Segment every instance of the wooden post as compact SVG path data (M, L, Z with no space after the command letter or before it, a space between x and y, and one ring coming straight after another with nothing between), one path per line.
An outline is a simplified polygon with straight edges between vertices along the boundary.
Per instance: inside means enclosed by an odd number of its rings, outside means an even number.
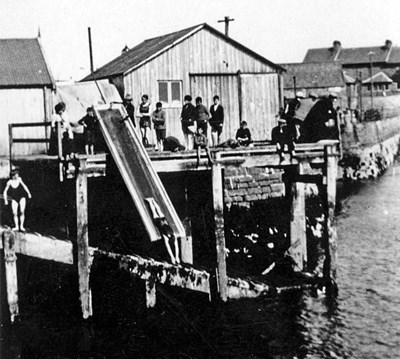
M15 234L11 230L7 230L3 232L3 244L5 260L6 288L7 286L7 297L11 318L11 322L14 322L15 318L19 315L18 296L17 268L16 262L17 258L15 248Z
M336 200L336 186L337 176L338 156L336 144L325 146L326 177L326 187L325 210L325 226L324 230L325 234L325 252L324 275L325 280L327 284L327 289L335 292L337 289L336 281L337 263L337 235L336 228L334 225L334 220Z
M185 218L183 221L186 236L182 238L180 238L181 252L181 259L184 263L193 264L193 257L192 240L191 227L191 223L188 206L188 196L187 181L185 181Z
M290 247L288 251L290 256L292 257L296 265L293 271L303 271L307 262L307 247L306 226L305 203L305 183L293 182L291 184L291 209L290 232ZM298 167L298 174L300 175L304 174L303 164L300 163Z
M215 163L212 168L213 203L214 205L215 232L217 256L217 280L220 296L223 301L227 301L227 281L226 258L225 245L224 222L224 206L223 177L221 164L219 163L220 159L220 154L216 153Z
M62 143L61 123L60 122L56 122L57 138L57 147L59 163L59 176L60 182L63 182L64 178L64 172L63 166L64 168L63 162L65 159L63 158Z
M192 242L191 227L191 223L190 218L186 217L183 222L183 223L185 230L186 236L180 238L181 255L181 259L183 263L193 264L193 257Z
M13 128L12 124L9 124L9 165L10 171L12 170L13 152Z
M79 281L79 288L81 304L84 319L86 319L92 315L92 304L91 291L89 283L90 265L89 251L88 224L87 180L87 174L85 173L86 167L86 159L81 159L78 174L76 180L76 198L77 220L77 257Z
M241 73L240 69L237 73L238 85L238 95L239 113L239 125L238 123L239 127L241 123L243 118L243 107L242 88L242 80Z
M155 281L151 279L145 281L146 287L146 302L147 308L151 308L155 306L156 302L156 288Z

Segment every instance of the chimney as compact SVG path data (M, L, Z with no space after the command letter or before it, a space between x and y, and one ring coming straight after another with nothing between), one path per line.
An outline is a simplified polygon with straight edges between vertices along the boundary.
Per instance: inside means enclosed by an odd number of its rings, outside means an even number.
M385 43L385 47L386 49L390 49L392 46L392 41L390 40L386 40Z
M129 51L129 48L126 44L125 46L121 51L121 55Z
M334 50L339 50L341 47L341 42L337 40L333 41L333 46Z

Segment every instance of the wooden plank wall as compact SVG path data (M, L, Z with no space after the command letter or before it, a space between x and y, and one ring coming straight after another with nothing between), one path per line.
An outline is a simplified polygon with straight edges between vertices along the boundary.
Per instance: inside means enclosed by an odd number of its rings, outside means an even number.
M229 138L235 138L236 130L240 127L239 108L238 77L235 73L235 75L195 76L190 76L190 84L191 92L195 97L199 96L203 98L203 104L209 109L212 104L212 98L215 94L220 96L221 105L224 107L224 122L223 131L221 135L221 140L224 141Z
M0 89L0 156L9 156L9 137L8 124L13 123L40 122L46 120L45 109L49 111L49 105L46 106L45 100L51 98L51 89L42 90L44 88L33 88L31 89ZM41 143L21 143L14 146L13 150L15 155L20 155L44 153L46 150L46 145ZM45 138L45 131L43 127L23 127L14 129L14 136L20 138Z
M244 73L274 72L273 68L225 41L225 39L203 29L179 44L125 76L124 81L125 93L130 93L134 100L135 107L139 105L141 94L148 94L153 107L158 100L158 80L177 80L182 81L182 102L184 95L191 94L194 99L199 94L191 93L189 74L207 74L229 73L236 74L239 70ZM176 107L166 108L167 118L167 135L172 135L183 140L180 122L181 104ZM231 94L220 93L221 102L227 108L225 97L231 97ZM212 98L203 98L204 102L207 107L211 106ZM237 112L234 124L228 126L236 129L239 120ZM230 137L227 132L224 138Z
M242 119L247 122L252 134L253 140L262 140L271 139L271 130L277 123L277 116L279 109L279 87L278 74L275 73L271 74L242 74L241 77L242 111Z

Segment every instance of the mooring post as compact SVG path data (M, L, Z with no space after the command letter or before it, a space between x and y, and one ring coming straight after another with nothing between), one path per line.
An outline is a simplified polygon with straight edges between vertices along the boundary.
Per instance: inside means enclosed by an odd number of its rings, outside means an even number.
M81 304L84 319L86 319L92 315L92 300L89 280L90 270L89 245L88 230L88 206L87 183L86 164L87 158L83 159L80 159L80 164L76 179L76 198L77 220L77 258L79 281L79 288Z
M220 159L220 153L215 153L215 162L212 168L213 203L214 207L215 232L217 256L217 280L220 297L223 301L227 301L227 280L226 257L225 245L224 222L224 206L223 177L221 164L219 163Z
M327 289L335 291L337 290L336 280L337 264L337 235L336 228L334 224L334 220L336 200L336 190L337 172L338 160L337 145L335 144L325 146L326 180L325 216L325 253L324 274L324 278L327 284Z
M301 271L305 269L307 261L307 247L306 226L305 203L305 184L294 180L291 184L291 209L290 232L290 245L289 254L295 262L295 266L294 271ZM302 163L299 163L297 171L299 176L300 175L304 174L304 167Z
M7 230L3 232L3 243L5 262L6 285L7 289L7 297L11 318L11 322L14 322L15 318L19 315L18 296L17 268L16 262L17 258L15 248L15 234L11 230Z

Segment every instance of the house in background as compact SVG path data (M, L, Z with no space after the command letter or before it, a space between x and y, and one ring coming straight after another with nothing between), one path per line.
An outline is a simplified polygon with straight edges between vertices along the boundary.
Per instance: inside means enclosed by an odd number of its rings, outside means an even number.
M316 93L320 96L325 95L332 91L337 93L340 102L340 106L345 107L350 107L350 103L356 99L356 95L355 80L343 73L341 64L334 62L319 62L315 63L297 63L279 64L287 70L283 75L284 83L284 96L292 99L297 91L301 91L307 96L312 91Z
M167 134L183 139L180 120L180 116L184 96L189 93L194 99L198 96L203 97L203 104L210 108L213 96L218 94L225 111L225 122L222 135L222 140L234 137L241 120L247 121L256 140L264 140L270 137L271 130L276 124L276 115L282 103L282 87L281 74L284 69L206 24L201 24L177 32L146 40L130 50L124 49L121 55L82 80L89 81L96 79L109 79L118 89L122 97L129 93L133 96L135 108L137 108L142 94L148 94L153 107L160 100L167 114Z
M40 38L0 39L0 152L0 156L9 156L9 133L8 124L13 123L43 122L50 121L52 110L52 95L55 84L49 67L45 58ZM24 144L14 145L14 154L18 155L42 153L46 151L46 143L34 143ZM15 129L14 135L19 138L45 138L46 134L44 127L27 127Z
M303 61L304 63L317 62L329 62L342 64L344 73L362 84L362 94L367 95L372 89L376 95L384 93L395 93L400 90L400 77L395 75L400 68L400 47L393 46L392 41L386 40L382 46L361 47L353 48L342 48L341 41L334 41L332 47L324 48L309 49Z

